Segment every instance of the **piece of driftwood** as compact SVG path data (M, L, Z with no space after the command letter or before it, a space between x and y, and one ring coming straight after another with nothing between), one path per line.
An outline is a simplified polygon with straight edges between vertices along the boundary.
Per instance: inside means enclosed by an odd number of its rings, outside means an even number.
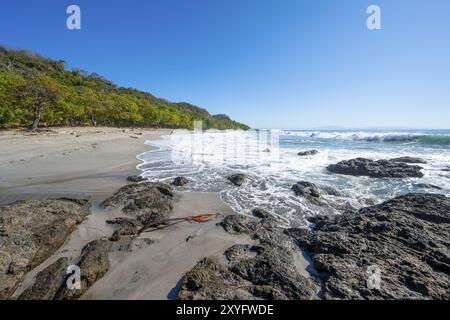
M138 235L142 234L145 230L154 226L169 222L181 222L185 221L197 223L203 223L211 220L217 217L217 214L201 214L197 215L179 218L174 218L162 220L151 220L140 229L138 230L137 235Z

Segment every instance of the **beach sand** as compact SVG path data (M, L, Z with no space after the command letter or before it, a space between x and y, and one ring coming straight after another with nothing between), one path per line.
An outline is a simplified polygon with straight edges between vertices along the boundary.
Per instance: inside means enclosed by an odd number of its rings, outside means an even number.
M5 204L23 199L68 197L89 198L92 204L90 216L71 234L62 247L43 263L29 272L13 296L17 297L21 292L33 283L35 275L62 256L74 258L79 255L84 245L93 240L110 236L115 230L104 221L124 215L116 209L103 210L98 205L116 190L126 184L127 176L138 174L136 167L139 163L135 156L152 148L143 143L147 140L158 139L161 135L170 134L171 130L154 130L99 128L59 128L46 133L35 135L26 132L14 131L0 131L0 164L2 171L0 178L0 203ZM218 193L188 193L176 192L173 217L182 217L204 213L219 213L217 219L201 224L184 222L172 225L165 228L141 235L141 238L149 238L156 241L149 246L132 252L117 252L110 254L111 267L107 274L93 285L81 299L173 299L176 295L176 290L184 273L192 268L201 258L215 256L222 258L223 251L235 243L247 243L251 241L247 236L232 236L216 225L225 215L234 214L233 210L221 201Z
M70 197L87 197L100 198L108 195L124 184L127 176L140 173L135 167L140 163L136 156L140 153L151 150L150 146L143 144L147 140L154 140L165 134L169 134L172 130L139 130L108 128L61 128L53 129L49 132L34 135L30 132L14 131L0 131L0 167L2 168L0 178L0 203L8 203L21 199L53 197L65 196Z

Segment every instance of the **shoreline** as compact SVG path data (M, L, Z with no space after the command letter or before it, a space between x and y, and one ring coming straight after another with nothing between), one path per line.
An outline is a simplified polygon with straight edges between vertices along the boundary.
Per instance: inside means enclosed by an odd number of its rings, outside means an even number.
M262 208L255 208L247 215L238 214L222 200L217 192L183 192L164 183L146 181L135 183L127 182L127 177L137 174L138 155L152 147L144 143L169 132L162 130L95 128L65 128L31 137L13 131L0 134L0 142L7 146L0 153L0 163L6 170L0 181L0 212L3 224L0 230L0 299L55 299L116 300L139 299L147 300L182 299L290 299L445 299L448 295L444 288L448 282L448 250L445 246L449 230L450 199L443 195L427 193L412 193L357 210L349 210L337 216L313 216L309 221L315 228L281 227L278 219ZM316 202L326 191L306 182L298 182L293 189L297 196ZM67 265L80 266L83 279L83 290L79 292L66 289ZM384 276L389 274L389 281L383 282L382 290L366 288L368 268L379 267ZM170 219L183 218L207 213L214 217L202 224L191 220L169 223ZM137 229L156 218L163 223L137 236ZM399 170L415 168L407 165L394 165L396 174L404 174ZM421 267L401 269L396 267L405 263ZM339 168L348 165L345 161L335 165ZM426 261L420 254L425 251L429 253ZM10 261L5 260L5 253L10 255Z
M0 152L0 163L3 172L0 181L0 204L10 203L18 200L37 197L88 197L105 196L126 183L126 177L140 173L136 168L140 161L135 157L140 153L153 148L143 143L147 140L153 140L172 131L161 129L156 130L79 127L81 128L55 128L50 132L46 132L33 135L18 131L0 131L0 143L5 146Z
M68 237L61 246L43 262L27 273L11 297L13 299L18 298L23 291L34 284L36 275L57 261L60 257L68 257L74 261L81 252L82 248L91 241L111 236L115 229L105 221L124 216L118 209L101 209L100 203L119 189L127 184L127 177L140 173L135 167L141 163L137 155L153 149L144 141L157 139L164 134L169 134L172 130L156 130L100 128L60 128L32 136L16 131L3 131L0 135L0 142L7 146L0 154L0 163L4 166L6 175L2 176L0 182L0 205L8 205L20 200L70 198L88 199L91 205L88 216ZM80 299L165 299L174 298L173 290L184 274L206 255L219 255L229 246L243 240L243 236L237 237L228 234L215 225L220 220L216 219L208 223L175 225L149 234L144 233L140 238L149 239L156 242L149 247L136 252L116 253L110 254L111 267L107 274L90 288ZM209 212L214 212L224 216L235 214L233 210L221 200L218 193L182 192L175 192L173 218ZM129 271L132 267L142 273L138 276Z

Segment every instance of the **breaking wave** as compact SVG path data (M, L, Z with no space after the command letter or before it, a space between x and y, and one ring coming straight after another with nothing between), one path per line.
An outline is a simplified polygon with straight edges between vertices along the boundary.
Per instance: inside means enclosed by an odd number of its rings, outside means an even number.
M308 131L283 131L282 135L318 139L352 140L355 141L380 142L416 142L438 144L450 144L450 134L428 134L419 132L415 133L397 132L330 132Z
M191 182L179 190L183 191L206 192L218 192L222 200L237 212L246 213L255 207L263 208L274 215L281 216L293 226L304 226L308 224L306 217L319 214L338 214L350 208L356 209L377 203L410 192L435 192L450 195L449 173L450 165L450 145L442 146L450 137L442 132L434 132L434 135L419 133L327 132L264 130L250 132L239 131L229 132L204 132L198 137L189 133L175 133L147 143L159 149L138 155L142 163L138 166L143 176L153 181L171 182L177 176L187 177ZM331 174L326 169L328 165L344 160L360 157L371 159L390 159L404 156L413 156L423 158L427 163L421 165L424 178L392 179L378 179ZM324 190L332 190L329 194L321 195L321 206L311 202L306 198L297 196L291 190L293 184L301 180L314 183ZM238 188L230 184L226 178L233 173L244 173L248 178L245 184ZM374 143L370 141L407 141L413 139L431 143ZM314 149L319 152L312 156L299 157L297 152ZM427 188L427 185L438 186L440 190Z

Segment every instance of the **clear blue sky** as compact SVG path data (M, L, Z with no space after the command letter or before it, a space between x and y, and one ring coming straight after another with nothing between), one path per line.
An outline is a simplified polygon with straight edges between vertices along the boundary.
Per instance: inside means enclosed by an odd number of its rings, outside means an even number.
M103 75L119 85L141 89L173 101L186 101L203 107L214 113L227 113L233 118L256 127L289 128L307 128L320 126L450 128L450 1L446 0L233 0L103 0L5 1L0 2L0 43L13 48L31 49L51 58L66 60L71 67L77 67ZM82 9L82 31L66 30L66 7L77 3ZM366 9L371 4L378 4L382 11L382 30L370 31L366 27Z

